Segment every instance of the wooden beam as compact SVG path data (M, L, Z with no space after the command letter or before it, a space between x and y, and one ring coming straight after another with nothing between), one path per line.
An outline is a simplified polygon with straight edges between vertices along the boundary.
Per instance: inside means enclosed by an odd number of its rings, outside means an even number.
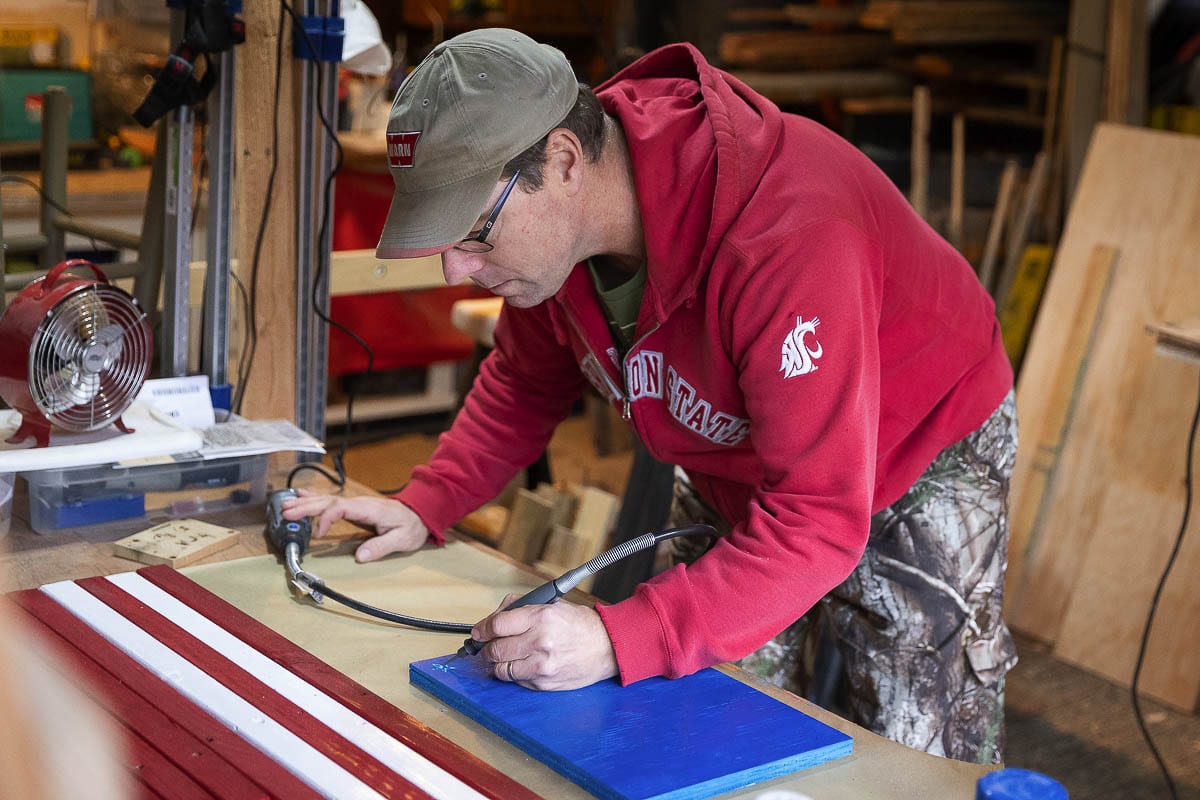
M1072 0L1069 17L1066 60L1063 89L1062 123L1066 149L1065 203L1069 205L1081 172L1088 145L1095 125L1100 120L1106 40L1105 35L1109 0Z
M242 415L255 419L295 418L296 381L295 352L297 338L296 199L295 125L297 105L289 23L282 26L282 42L279 35L280 6L263 0L251 0L243 7L247 41L239 48L235 95L236 146L236 204L238 208L235 249L239 262L236 274L256 298L255 327L257 343L250 372L242 391ZM231 336L231 378L235 373L240 355L241 338ZM262 244L256 247L269 186L272 204L262 230ZM273 103L278 102L277 153L272 153L274 130ZM282 66L276 93L276 46L282 46ZM279 156L272 183L272 156Z
M1017 219L1011 230L1006 246L1005 264L998 278L995 296L996 303L1001 306L1006 302L1007 296L1020 264L1025 246L1029 240L1034 217L1041 205L1044 194L1048 157L1046 153L1038 152L1028 178Z
M998 256L1001 238L1007 217L1010 203L1015 189L1020 168L1016 159L1008 159L1001 173L996 202L994 207L983 254L978 271L980 281L984 288L995 296L993 284L995 276L995 267Z
M1104 66L1104 97L1103 120L1125 124L1144 125L1146 120L1147 51L1148 41L1146 0L1110 0L1107 36L1107 56Z
M963 245L963 219L965 187L965 118L962 113L956 113L952 120L951 176L951 193L948 226L948 238L951 244L961 252Z
M918 214L928 220L929 143L930 117L930 89L925 86L916 86L913 91L913 102L912 131L910 161L910 202Z

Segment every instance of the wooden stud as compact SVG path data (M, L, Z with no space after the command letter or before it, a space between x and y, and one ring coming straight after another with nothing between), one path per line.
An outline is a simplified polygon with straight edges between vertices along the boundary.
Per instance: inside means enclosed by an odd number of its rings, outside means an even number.
M1014 159L1008 159L1001 174L997 196L990 223L984 250L978 273L981 284L995 297L993 284L995 276L995 267L999 251L1000 242L1020 169L1018 162Z
M910 161L911 172L910 183L910 202L917 213L924 219L928 219L929 148L930 114L930 89L925 86L916 86L913 91L912 135Z
M1012 228L1006 245L1005 264L999 276L994 298L999 306L1006 302L1008 293L1023 256L1025 246L1029 240L1033 219L1042 202L1045 186L1048 155L1039 151L1031 169L1016 221Z
M961 252L963 248L963 221L965 186L965 116L961 113L956 113L952 120L951 187L950 209L948 225L948 238L951 244Z

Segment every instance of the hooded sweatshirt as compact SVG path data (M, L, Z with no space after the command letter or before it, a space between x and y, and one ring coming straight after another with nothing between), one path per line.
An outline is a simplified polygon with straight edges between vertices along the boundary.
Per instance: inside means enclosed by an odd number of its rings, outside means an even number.
M650 454L682 468L732 530L694 564L676 566L641 585L630 599L597 609L612 640L623 684L658 674L674 678L751 652L794 621L852 572L867 543L871 515L899 499L940 451L978 428L1013 385L992 302L963 258L919 218L888 178L856 148L814 121L785 113L727 73L710 66L693 46L679 43L651 52L596 90L627 138L645 238L647 281L633 345L620 357L586 267L578 264L556 296L531 309L504 308L495 331L496 344L465 404L432 458L398 495L439 538L442 530L498 493L517 469L534 461L587 382L620 408Z

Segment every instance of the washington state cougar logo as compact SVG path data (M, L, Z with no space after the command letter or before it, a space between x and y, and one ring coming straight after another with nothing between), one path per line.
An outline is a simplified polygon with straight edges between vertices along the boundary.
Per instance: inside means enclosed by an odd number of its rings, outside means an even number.
M818 369L815 360L821 357L823 350L816 338L815 331L820 321L816 316L806 322L798 315L794 329L786 336L781 349L782 358L780 370L786 379L810 373ZM812 346L805 342L805 336L811 336Z

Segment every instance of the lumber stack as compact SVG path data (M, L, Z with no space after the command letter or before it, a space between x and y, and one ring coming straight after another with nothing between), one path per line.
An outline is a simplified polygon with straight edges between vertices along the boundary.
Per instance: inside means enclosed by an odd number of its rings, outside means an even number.
M870 0L858 19L862 26L871 29L888 31L894 42L912 44L972 44L1002 42L1025 42L1046 39L1060 32L1065 24L1065 9L1062 3L1043 0Z
M620 498L597 487L572 484L554 486L542 483L534 491L518 487L512 495L509 507L491 503L458 523L458 527L492 545L513 559L538 568L548 574L558 575L591 559L607 548L620 506ZM590 589L590 580L580 586L585 590Z

